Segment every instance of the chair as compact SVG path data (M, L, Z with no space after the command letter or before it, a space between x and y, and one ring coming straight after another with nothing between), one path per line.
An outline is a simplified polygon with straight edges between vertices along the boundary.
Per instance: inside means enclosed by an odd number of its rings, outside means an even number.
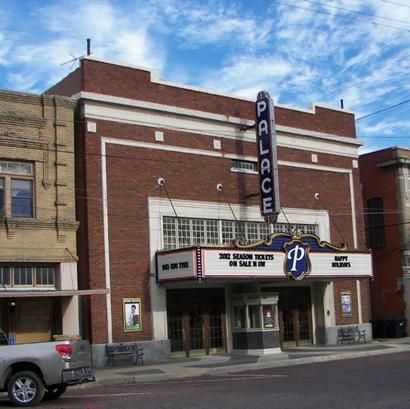
M355 328L354 326L354 331L355 335L357 338L357 342L360 343L360 340L363 340L365 344L367 342L366 339L366 329L360 329L357 325Z

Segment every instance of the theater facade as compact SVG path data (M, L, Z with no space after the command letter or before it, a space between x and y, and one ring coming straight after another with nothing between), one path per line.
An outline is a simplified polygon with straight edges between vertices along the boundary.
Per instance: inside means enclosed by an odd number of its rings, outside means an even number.
M90 297L83 307L83 334L91 339L97 366L106 364L105 344L111 342L138 342L143 345L147 360L159 360L171 356L234 352L259 355L279 352L290 345L337 343L337 328L354 324L366 330L370 340L369 309L369 279L372 273L371 257L365 246L357 151L361 144L356 138L353 112L316 105L309 109L274 106L277 162L271 170L277 179L281 205L273 224L261 217L261 186L270 190L258 174L261 145L257 143L255 129L255 101L165 82L147 69L84 56L79 68L47 92L53 94L70 96L78 101L76 139L77 190L84 193L76 199L80 225L78 239L80 289L107 288L105 297Z

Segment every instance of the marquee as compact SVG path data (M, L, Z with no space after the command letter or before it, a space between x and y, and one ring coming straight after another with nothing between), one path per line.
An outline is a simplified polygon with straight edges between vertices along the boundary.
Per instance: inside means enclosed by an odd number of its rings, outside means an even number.
M232 247L215 247L201 246L169 251L158 252L156 256L157 273L157 281L223 279L244 279L297 280L312 279L325 280L337 278L355 278L372 276L372 261L370 253L358 252L348 252L345 245L338 247L326 242L322 242L318 237L310 234L274 234L267 240L245 245L237 240Z

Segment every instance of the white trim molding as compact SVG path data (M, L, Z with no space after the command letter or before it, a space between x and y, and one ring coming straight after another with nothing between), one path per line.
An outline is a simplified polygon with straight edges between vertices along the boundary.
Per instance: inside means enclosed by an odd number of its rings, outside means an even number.
M241 128L252 125L254 121L205 112L143 101L85 92L74 94L73 98L84 99L82 116L86 119L97 120L104 120L154 128L167 129L183 132L208 136L256 143L255 133L253 129L245 131ZM278 134L278 146L348 157L358 159L358 148L364 143L354 138L346 137L301 129L277 125L276 130ZM110 105L101 106L102 102Z

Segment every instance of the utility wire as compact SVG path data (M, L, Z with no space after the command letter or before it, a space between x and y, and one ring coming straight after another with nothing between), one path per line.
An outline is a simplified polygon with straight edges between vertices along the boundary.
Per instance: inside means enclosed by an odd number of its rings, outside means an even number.
M404 4L391 1L387 0L380 0L380 1L394 5L402 7L410 8L410 5L406 5Z
M397 104L384 108L369 114L363 116L355 119L356 122L363 119L373 116L382 112L384 112L392 109L402 105L406 104L410 102L410 99L407 99Z
M218 186L218 190L220 193L221 191L225 201L228 205L237 225L241 235L244 241L246 242L246 236L244 230L243 232L243 227L241 222L239 222L235 214L227 197L224 190L224 188L221 184L219 185ZM220 189L219 187L220 185Z
M316 5L320 5L326 7L332 8L344 11L351 13L362 15L374 18L377 18L400 23L410 25L410 22L382 16L377 15L350 9L338 6L332 5L327 3L319 2L311 0L302 0L302 1Z
M287 7L300 9L308 11L315 13L317 13L329 15L342 19L355 21L368 23L374 25L386 28L393 29L410 33L410 29L406 29L394 26L391 26L386 24L378 23L373 21L345 16L343 16L325 11L326 10L313 9L305 7L297 6L293 4L286 3L279 1L275 0L276 3Z

